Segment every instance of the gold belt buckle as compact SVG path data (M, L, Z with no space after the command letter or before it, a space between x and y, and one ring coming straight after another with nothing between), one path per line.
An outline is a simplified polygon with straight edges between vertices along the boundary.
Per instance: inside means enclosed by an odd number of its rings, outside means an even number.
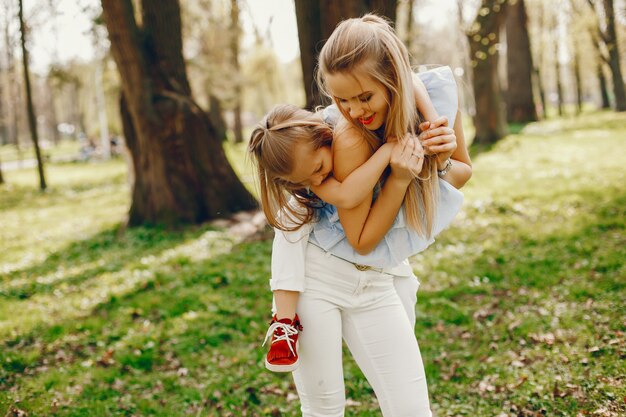
M357 264L355 263L354 265L357 270L362 271L367 271L367 270L371 269L371 267L367 265Z

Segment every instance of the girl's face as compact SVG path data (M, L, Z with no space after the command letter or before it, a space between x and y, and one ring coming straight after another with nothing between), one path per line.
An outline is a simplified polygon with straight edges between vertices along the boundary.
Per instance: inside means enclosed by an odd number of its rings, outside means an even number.
M318 149L314 149L313 143L306 141L298 141L294 148L294 171L281 179L303 186L318 186L332 173L333 163L331 146L323 146Z
M338 73L330 74L325 76L325 81L327 88L340 108L353 119L355 123L360 123L367 129L372 131L380 128L385 123L389 108L389 94L387 88L381 83L370 76L367 72L361 70L348 73Z

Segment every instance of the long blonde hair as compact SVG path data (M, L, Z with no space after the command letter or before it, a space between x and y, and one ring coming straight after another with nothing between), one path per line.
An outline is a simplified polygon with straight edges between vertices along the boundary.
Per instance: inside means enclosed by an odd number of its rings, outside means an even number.
M294 166L294 146L299 143L310 144L315 151L323 146L330 146L332 142L332 131L319 115L292 105L284 104L275 106L253 130L248 146L248 151L255 164L258 177L262 207L269 224L281 230L292 231L313 220L316 208L323 204L318 198L301 185L292 183L281 178L293 172ZM290 195L295 198L297 205L288 204Z
M320 90L329 97L333 99L325 84L325 75L340 73L344 74L354 72L357 68L366 69L368 74L387 88L390 98L389 109L384 127L383 141L390 137L395 137L403 141L407 133L414 134L419 120L413 87L413 74L410 64L408 51L387 20L373 14L368 14L362 17L345 20L338 25L320 52L317 73L317 80ZM438 196L438 181L436 155L425 156L424 164L420 176L413 181L407 190L404 201L407 223L420 234L430 236L434 221L435 207ZM365 139L373 151L381 144L380 140L375 134L353 120L345 111L339 103L337 104L344 117L363 133Z

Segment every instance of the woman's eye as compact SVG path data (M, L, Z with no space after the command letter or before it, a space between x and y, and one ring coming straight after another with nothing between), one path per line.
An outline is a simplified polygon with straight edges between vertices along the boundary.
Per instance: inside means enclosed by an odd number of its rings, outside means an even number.
M369 101L370 100L372 96L370 95L371 96L364 97L359 100L364 103Z

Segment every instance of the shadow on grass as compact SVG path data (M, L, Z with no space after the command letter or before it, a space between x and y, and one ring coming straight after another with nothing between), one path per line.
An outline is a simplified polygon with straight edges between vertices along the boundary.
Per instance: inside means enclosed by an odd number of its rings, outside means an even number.
M120 365L123 369L130 368L147 373L162 364L164 351L160 350L149 358L143 357L137 358L132 352L148 338L153 337L144 327L147 322L159 329L158 344L167 344L167 350L183 357L196 354L201 350L226 344L243 347L251 343L257 343L261 333L250 329L262 329L270 315L271 295L268 286L271 241L237 244L231 253L217 256L197 263L181 262L169 273L157 273L144 284L120 295L114 295L95 307L84 317L49 321L38 325L31 331L0 343L0 389L8 388L17 377L34 376L39 372L34 370L43 365L78 365L80 361L100 355L110 346L134 333L139 342L129 342L129 349L119 348ZM191 312L198 312L203 320L192 320L182 328L179 323L181 316ZM182 242L181 235L168 239L167 244ZM142 251L141 256L148 255L149 251ZM176 343L168 343L175 337ZM258 323L251 328L252 321ZM133 256L140 256L136 250Z

